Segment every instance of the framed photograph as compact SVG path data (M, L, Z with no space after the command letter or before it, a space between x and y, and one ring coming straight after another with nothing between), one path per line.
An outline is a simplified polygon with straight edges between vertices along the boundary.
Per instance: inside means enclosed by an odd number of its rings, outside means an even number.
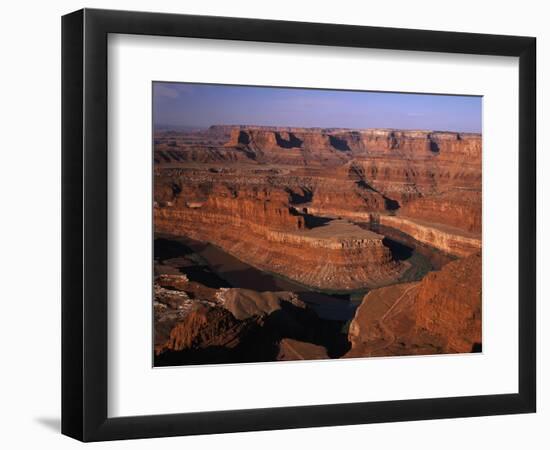
M535 38L341 25L84 9L62 17L62 173L63 179L62 258L62 433L83 441L93 441L536 412L535 299L536 174Z

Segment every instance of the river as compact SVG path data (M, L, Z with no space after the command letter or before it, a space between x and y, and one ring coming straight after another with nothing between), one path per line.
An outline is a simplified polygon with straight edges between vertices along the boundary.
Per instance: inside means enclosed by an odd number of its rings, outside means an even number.
M313 289L276 274L260 270L234 257L213 244L196 241L186 237L159 235L155 237L155 259L161 263L167 264L184 257L189 263L179 269L191 280L213 288L232 287L263 291L291 291L299 294L300 298L312 308L323 319L346 322L352 319L358 306L368 289L343 292ZM437 270L451 258L432 248L416 241L405 234L391 228L371 225L367 223L357 224L385 236L384 243L392 252L394 258L408 263L410 267L395 283L400 283L421 280L430 270Z

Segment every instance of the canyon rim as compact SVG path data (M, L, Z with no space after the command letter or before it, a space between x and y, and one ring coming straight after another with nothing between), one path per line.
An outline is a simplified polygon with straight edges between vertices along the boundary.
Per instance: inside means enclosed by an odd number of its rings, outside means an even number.
M469 96L265 87L153 81L153 168L154 272L153 276L154 366L167 366L481 352L482 348L482 172L481 97Z

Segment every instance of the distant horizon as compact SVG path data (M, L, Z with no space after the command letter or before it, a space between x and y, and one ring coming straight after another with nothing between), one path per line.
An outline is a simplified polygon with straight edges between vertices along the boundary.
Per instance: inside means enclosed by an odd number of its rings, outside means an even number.
M181 131L186 129L193 130L207 130L213 127L228 127L271 128L307 129L315 130L334 129L338 129L354 131L382 130L393 131L416 131L421 132L444 133L477 134L481 135L481 132L449 130L436 129L404 128L380 127L368 127L364 128L354 127L340 127L330 126L326 127L310 126L306 127L283 125L265 125L237 123L217 123L205 126L196 126L156 124L154 125L155 129L160 129L166 131Z
M153 124L155 131L166 130L207 129L213 126L242 126L307 128L382 129L412 131L432 131L482 134L482 97L453 95L318 89L189 83L183 82L153 82Z

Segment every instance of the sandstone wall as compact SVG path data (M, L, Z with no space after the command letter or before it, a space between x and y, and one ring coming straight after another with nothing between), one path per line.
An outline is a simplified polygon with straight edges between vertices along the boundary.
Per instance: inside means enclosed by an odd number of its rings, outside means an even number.
M155 136L155 217L157 231L180 233L202 240L210 241L257 267L276 272L312 286L327 286L341 271L339 286L381 285L397 271L387 248L376 239L364 246L357 239L334 241L307 235L309 214L324 217L340 217L367 222L373 214L381 216L381 224L396 228L419 241L456 256L466 256L481 248L481 135L433 131L318 129L239 125L235 126L218 126L190 137L180 136L172 132ZM295 270L284 269L288 258L296 258ZM345 269L350 264L355 268Z
M414 311L416 326L444 339L446 348L450 352L471 352L475 343L482 343L482 315L481 301L482 279L482 259L480 254L476 254L467 258L450 263L438 272L432 272L425 277L420 284L417 293Z
M480 234L482 230L482 212L481 195L479 191L475 191L462 189L443 193L438 195L428 196L416 199L406 204L398 213L407 217L419 219L426 222L438 223L448 225L463 230L467 232Z
M407 234L420 242L436 248L448 254L463 257L480 251L481 247L481 239L472 234L466 235L458 229L452 229L448 227L439 226L428 223L397 216L380 216L379 221L381 225L388 226L399 230Z
M345 357L384 356L453 353L467 353L480 350L482 342L482 299L481 292L482 286L481 255L475 254L468 257L449 263L440 271L430 273L420 282L402 284L376 289L368 293L357 310L354 318L350 324L348 337L352 347Z
M243 164L264 168L270 167L274 174L263 173L269 183L284 185L290 189L306 188L312 193L311 204L317 209L333 215L344 209L351 211L375 211L394 210L405 207L410 201L415 202L406 215L449 225L469 231L480 231L481 216L481 135L427 131L319 129L276 127L258 127L242 125L213 127L215 136L224 135L230 136L225 145L181 145L169 146L166 142L173 143L173 135L156 139L155 161L158 167L186 167L194 165L219 165L227 177L229 171L243 171ZM469 192L474 201L467 204L460 195L444 198L447 192ZM244 172L247 176L254 171L248 168Z
M366 231L357 236L340 235L336 232L333 237L327 236L320 237L315 230L285 229L275 229L255 220L255 217L269 217L274 214L281 223L302 218L289 215L286 220L280 211L270 212L270 202L256 202L256 213L248 208L249 215L245 217L233 213L232 207L216 208L221 200L217 199L200 208L178 207L157 207L154 211L155 232L187 236L197 240L213 243L239 259L257 268L279 274L306 285L322 289L346 290L386 284L397 278L404 268L392 259L390 250L382 244L382 238Z

